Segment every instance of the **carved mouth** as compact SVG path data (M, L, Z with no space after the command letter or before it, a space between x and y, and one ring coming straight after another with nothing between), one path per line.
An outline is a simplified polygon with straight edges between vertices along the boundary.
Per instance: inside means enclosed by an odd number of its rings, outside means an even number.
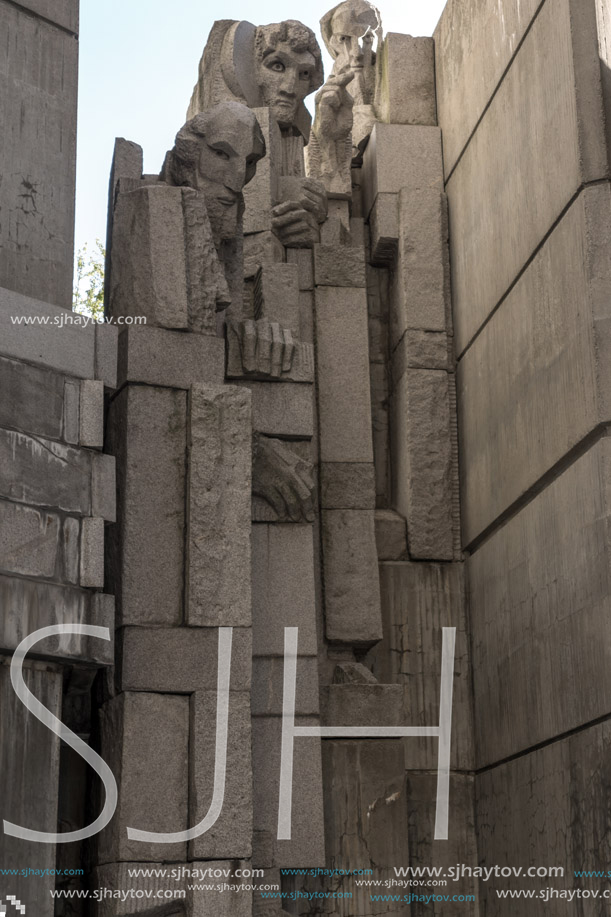
M224 206L228 207L232 206L237 203L237 197L221 197L217 198L218 202Z

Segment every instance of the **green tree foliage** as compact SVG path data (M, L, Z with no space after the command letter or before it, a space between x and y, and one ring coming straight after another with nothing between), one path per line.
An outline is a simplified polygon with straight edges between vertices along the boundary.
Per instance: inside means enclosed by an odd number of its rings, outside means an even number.
M100 240L96 239L95 250L90 254L86 244L77 253L75 282L73 296L73 311L83 315L91 316L96 322L102 322L104 317L104 277L105 249Z

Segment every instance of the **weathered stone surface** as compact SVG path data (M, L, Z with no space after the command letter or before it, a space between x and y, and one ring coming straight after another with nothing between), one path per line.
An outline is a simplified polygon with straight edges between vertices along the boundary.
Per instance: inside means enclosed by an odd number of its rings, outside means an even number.
M3 819L32 830L52 832L57 831L57 803L59 780L59 739L29 713L17 697L11 685L8 664L0 664L0 772L1 814ZM2 891L16 896L25 905L27 913L39 914L43 917L52 917L54 910L48 884L21 875L23 864L31 854L32 846L30 842L7 836L3 831L0 837L0 853L3 869L16 870L17 874L10 877L10 886L3 880ZM23 671L24 679L28 688L56 717L61 718L62 696L62 673L60 668L46 663L26 662ZM41 869L54 870L56 866L54 845L41 845L36 855Z
M543 858L564 868L564 878L529 878L527 887L537 893L547 888L558 890L567 888L566 876L581 870L605 871L609 840L604 804L609 776L609 722L604 722L479 775L476 779L477 824L483 850L482 865L523 863L525 867L541 865ZM511 917L508 899L499 899L487 885L481 884L482 903L493 917ZM499 878L495 885L501 890L523 888L526 884L514 878ZM587 911L597 917L603 917L606 907L602 900L586 902ZM600 889L592 878L575 878L574 888ZM535 917L538 908L526 900L521 911L527 917ZM554 908L556 899L549 897L550 905ZM558 904L566 910L566 899Z
M61 308L5 288L0 288L0 352L7 357L28 362L82 379L93 379L95 374L95 329L90 320L85 324L84 318ZM20 324L12 320L21 316L40 320L34 324ZM70 276L72 276L72 249L70 259Z
M244 278L253 278L261 266L285 261L285 252L284 247L276 235L270 231L265 231L244 236Z
M383 506L389 505L391 501L390 484L390 427L389 418L390 396L390 384L388 369L385 363L371 363L370 368L372 411L372 422L374 461L376 488L376 505Z
M165 833L187 830L188 824L188 788L189 698L185 696L137 693L125 693L111 700L100 709L101 753L115 775L119 790L118 806L112 821L97 837L98 864L122 861L159 862L166 860L186 860L186 843L150 844L128 839L127 828Z
M286 253L287 262L297 264L298 270L299 286L300 290L313 290L314 284L312 254L309 250L289 248Z
M69 443L75 445L79 445L80 433L80 383L75 380L65 379L64 387L63 438ZM30 427L27 428L32 432L37 432Z
M311 385L283 382L250 382L248 383L236 383L241 386L246 384L252 394L252 422L254 431L270 436L305 439L311 439L314 430L313 417L313 394Z
M62 439L64 407L64 379L61 375L36 367L8 359L0 358L0 389L3 394L0 404L0 425L36 435Z
M164 628L138 627L125 627L121 633L119 686L122 691L136 691L189 694L198 691L216 691L218 668L218 628ZM230 686L232 693L249 691L251 672L251 636L249 628L234 628L232 642L232 672Z
M431 369L452 371L454 363L452 354L453 338L444 332L427 331L415 329L408 329L396 346L392 356L391 369L394 384L399 380L407 369Z
M413 191L423 189L443 191L443 171L441 145L441 132L438 128L429 126L383 124L378 122L374 127L369 143L364 153L362 170L363 216L367 219L379 193L397 193L403 188Z
M223 808L219 818L209 831L190 842L189 857L194 860L212 857L249 858L252 852L253 825L250 696L231 692L229 703L229 726L227 748L227 767ZM203 691L191 696L190 770L191 780L190 805L190 823L197 824L205 817L212 799L214 779L216 748L213 739L216 735L217 692Z
M325 510L322 515L326 637L329 641L359 645L370 645L382 639L382 628L373 511Z
M243 388L194 384L191 389L189 404L189 495L187 525L186 608L187 622L193 626L249 626L251 622L250 579L250 539L252 456L251 425L251 401L248 391Z
M109 578L118 600L118 617L121 624L178 624L182 622L184 565L185 487L187 397L185 392L142 386L130 386L118 395L110 406L108 450L117 456L117 478L119 501L119 522L107 532Z
M370 224L371 250L371 262L375 265L385 265L392 266L397 254L399 234L399 219L398 210L399 198L397 193L383 193L378 194L373 205L369 218Z
M253 441L252 470L252 522L314 523L316 500L316 484L310 444L304 441L291 446L281 440L255 434Z
M312 526L292 524L278 525L254 524L252 530L253 655L258 656L284 656L284 627L299 627L299 640L298 651L301 656L317 656L313 539Z
M553 0L544 5L447 186L450 209L450 234L452 253L452 278L458 354L462 352L500 301L581 185L609 176L605 136L595 4L568 0Z
M284 657L254 657L253 662L253 678L251 699L253 716L281 716L283 711L283 699ZM296 715L319 715L320 710L318 680L318 660L314 658L305 658L300 655L297 666L296 707Z
M104 434L104 385L102 381L88 380L81 381L80 394L80 444L87 447L98 449L103 448Z
M282 163L282 141L279 127L269 108L256 108L254 112L265 139L266 155L258 164L255 176L245 187L243 193L245 202L244 233L253 233L271 231L273 207L279 202L279 180Z
M92 457L91 482L91 515L99 517L109 522L116 522L116 460L114 456L94 453Z
M102 380L106 388L113 389L117 388L117 354L119 329L115 326L107 324L97 324L95 328L95 377Z
M392 450L393 492L397 509L407 520L410 557L417 559L440 560L452 560L454 555L454 533L453 492L455 487L451 435L450 377L446 372L427 370L410 370L399 380L392 398L393 433Z
M376 510L375 517L375 532L378 557L380 561L408 560L407 535L407 527L405 518L398 513L388 510Z
M80 562L80 573L79 580L81 586L92 588L103 588L104 584L104 520L100 518L84 518L81 525Z
M606 661L609 651L609 633L606 624L610 594L609 578L608 541L611 441L606 437L594 445L477 550L469 561L469 572L478 766L491 763L606 715L610 705L611 688Z
M91 508L91 487L92 455L87 452L45 439L11 431L0 429L0 496L9 500L39 506L52 506L58 509L87 516Z
M223 339L201 334L187 334L154 327L136 326L122 330L119 339L118 387L128 382L136 382L167 387L187 389L196 382L223 383L225 348Z
M444 627L456 627L455 669L452 724L452 768L471 771L474 764L471 688L463 570L462 564L381 563L380 568L381 604L384 636L381 643L369 653L366 660L380 683L405 685L405 726L438 726L441 668L441 651ZM434 738L405 738L408 770L437 769L438 740Z
M362 684L336 684L321 688L321 721L323 725L336 727L345 726L400 726L411 725L406 722L404 706L404 690L402 685Z
M408 329L442 332L449 330L450 287L449 258L445 196L437 191L425 189L402 191L399 195L399 232L397 269L393 274L390 326L391 346L393 350Z
M61 520L58 515L24 506L0 501L0 567L4 572L47 578L62 578L63 557Z
M270 380L270 371L263 371L263 366L258 366L253 370L245 368L240 333L243 326L232 323L227 326L227 364L226 375L227 379L242 379L249 378ZM290 369L281 371L277 377L278 381L303 382L313 383L314 379L314 349L311 343L293 342L294 350ZM264 360L259 360L259 354L255 355L256 363L262 363L266 368L271 368L271 347ZM257 327L253 324L250 328L254 335Z
M254 286L254 298L255 318L278 322L284 330L289 328L295 339L300 339L299 290L298 266L292 264L285 264L276 263L261 266L255 277Z
M78 33L79 21L79 6L76 0L23 0L20 6L51 22L56 24L76 35Z
M609 419L608 322L608 289L611 282L609 247L611 240L611 196L607 184L584 189L458 366L458 377L464 542L469 544L601 422Z
M325 509L375 509L375 484L374 467L372 463L323 463L320 468L321 482L321 506Z
M4 138L2 160L3 181L1 203L3 218L0 233L0 285L69 309L72 301L78 52L78 44L74 36L24 11L19 5L3 3L0 9L0 33L5 37L0 58L0 70L4 76L0 98L6 132ZM77 18L77 5L60 1L35 5L52 9L61 23L69 12Z
M317 371L322 462L354 462L367 463L373 461L367 315L367 299L364 290L333 287L324 287L316 290L317 342Z
M437 116L435 75L435 46L432 38L419 38L391 32L387 34L376 56L377 73L375 106L377 117L382 122L397 124L437 125Z
M364 287L366 282L365 273L365 253L363 247L356 245L336 245L323 244L314 246L314 264L316 284L322 286L345 287Z
M504 73L540 6L540 0L505 0L502 16L498 15L498 8L494 0L488 0L482 5L480 0L451 0L446 5L434 34L436 57L436 85L439 122L444 134L444 159L446 175L453 169L486 106L492 97Z
M313 737L297 738L295 742L292 812L292 840L277 840L277 833L282 722L282 717L255 717L252 723L254 787L254 818L255 838L260 846L262 840L271 858L264 863L256 844L253 853L253 865L266 867L281 866L287 868L296 867L300 863L325 863L325 853L321 756L321 740ZM318 718L296 716L296 725L307 726L318 725Z

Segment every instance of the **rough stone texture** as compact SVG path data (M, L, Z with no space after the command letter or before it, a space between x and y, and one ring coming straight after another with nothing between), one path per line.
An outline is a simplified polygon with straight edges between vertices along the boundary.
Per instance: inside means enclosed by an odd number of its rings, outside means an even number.
M238 329L233 323L227 326L227 364L226 375L227 379L242 379L251 378L265 380L270 380L270 374L259 369L246 371L243 364L242 351ZM290 370L284 371L277 377L277 381L312 383L314 379L314 349L312 344L299 342L293 342L295 347Z
M285 251L284 247L276 235L270 231L265 231L244 236L244 278L251 278L255 276L258 270L262 265L283 262L285 258Z
M284 264L276 263L261 266L255 277L254 286L254 296L255 318L278 322L282 328L290 330L294 338L298 340L300 336L299 288L298 267L293 264Z
M79 20L79 4L74 0L24 0L19 5L26 10L30 11L36 15L51 22L72 33L76 36L78 34Z
M254 657L253 662L253 679L251 700L253 716L281 716L283 711L283 697L284 657ZM318 716L320 712L318 681L318 662L316 658L306 658L299 656L297 668L296 715Z
M279 179L282 161L282 142L279 127L268 108L256 108L254 112L265 139L266 155L257 165L256 173L254 177L243 190L245 204L244 233L257 233L271 230L273 207L279 202Z
M313 394L311 385L285 382L252 382L247 384L252 394L252 422L254 431L270 436L276 436L283 438L311 439L314 431L313 416Z
M567 883L566 876L573 878L574 870L607 870L610 843L605 806L609 777L610 724L606 721L486 772L476 778L476 806L482 865L521 863L525 867L551 863L561 865L565 871L565 878L529 878L526 882L508 878L495 880L495 889L529 888L534 890L576 888L601 890L606 886L593 878L579 878ZM508 900L498 899L490 883L481 883L482 903L490 917L514 917ZM579 901L577 905L593 917L604 917L607 907L602 898L597 901ZM537 899L523 902L519 913L525 917L537 917L541 912ZM550 899L549 908L567 909L567 901Z
M372 409L372 419L374 462L376 481L376 506L388 506L391 501L390 486L390 421L389 415L390 401L390 382L387 366L383 363L374 363L370 367Z
M79 439L82 446L98 449L103 448L104 436L104 382L92 380L83 380L80 386L80 432Z
M185 392L142 386L129 386L113 401L110 409L108 450L117 456L119 522L107 532L109 575L117 596L119 624L178 624L182 622L184 562L185 486L187 399Z
M5 126L2 163L3 179L0 204L4 214L0 234L0 285L69 309L72 299L78 45L75 36L26 13L15 4L2 3L0 7L0 33L5 37L0 54L0 71L4 76L0 98ZM68 13L77 18L77 4L36 3L37 11L53 6L60 23Z
M59 780L59 739L31 715L16 697L10 682L8 663L0 664L0 778L0 818L34 830L52 832L57 830L57 803ZM60 668L45 663L27 662L24 667L24 679L30 691L57 717L61 717L62 695L62 674ZM3 877L2 891L16 896L26 907L26 912L47 917L52 917L54 910L47 883L16 875L10 877L10 883ZM4 869L21 871L32 855L32 844L6 835L0 835L0 853ZM54 870L56 866L54 845L38 845L36 868Z
M136 382L167 387L187 389L195 382L221 383L223 379L225 355L224 339L198 334L186 334L165 329L143 326L136 326L122 330L119 339L119 353L118 382L119 388L127 382Z
M461 770L473 770L471 690L463 569L462 564L384 563L379 566L384 638L366 657L378 681L388 684L401 684L405 686L405 725L423 726L438 725L443 627L457 627L452 727L452 767ZM438 757L438 740L434 738L406 738L406 761L410 770L436 769Z
M371 262L375 265L384 265L392 266L397 255L399 234L399 225L398 206L399 198L397 193L379 193L376 198L370 214Z
M405 721L404 692L402 685L362 684L335 684L323 688L321 692L321 721L324 726L401 726L412 725Z
M282 717L255 717L252 722L253 749L255 846L253 850L253 865L257 867L281 866L285 868L297 867L304 863L325 863L322 773L321 758L321 740L313 737L295 739L292 814L292 840L277 840ZM311 717L296 717L296 726L318 726L318 720Z
M62 578L63 561L61 520L58 515L24 506L0 501L0 568L6 572L51 579L56 577Z
M0 386L3 396L0 400L0 425L36 435L56 439L62 438L65 405L64 400L64 379L61 375L16 361L0 358Z
M410 36L391 32L386 35L376 58L377 73L375 106L378 119L383 122L398 124L437 125L437 117L435 77L435 46L432 38L414 38Z
M167 833L184 830L188 827L188 784L189 698L185 696L136 693L125 693L108 702L100 710L101 747L103 756L114 774L119 788L118 806L112 821L96 838L98 864L123 861L158 862L186 859L186 843L148 844L127 838L127 828Z
M320 468L321 484L321 506L325 509L352 509L371 510L375 508L375 486L374 465L370 463L323 463Z
M398 381L407 369L437 369L452 371L454 364L452 350L453 338L444 332L427 331L415 329L408 329L397 345L392 355L391 364L391 371L394 384Z
M410 556L416 559L439 560L452 560L454 556L454 535L453 492L455 487L451 435L450 378L446 372L423 370L410 370L399 380L392 398L392 461L394 501L397 509L407 520Z
M121 632L120 669L118 676L118 687L125 692L136 691L189 694L199 691L216 691L218 670L218 628L163 628L125 627ZM232 672L230 686L232 693L246 692L250 689L251 669L251 634L249 628L234 628L232 643Z
M611 240L611 196L608 185L600 185L584 189L458 366L458 376L464 540L467 545L527 491L599 423L608 419L610 382L607 356L610 338L607 291L611 282L609 247Z
M83 379L93 379L95 375L95 327L90 321L86 326L81 318L61 308L5 288L0 288L0 352L7 357L31 363ZM40 323L26 325L15 323L11 319L20 317L37 318ZM72 255L70 255L70 270L72 275Z
M154 187L147 187L119 194L114 212L110 309L112 316L146 316L148 325L155 325L171 329L187 329L189 322L187 295L185 230L181 190L164 184Z
M100 518L84 518L81 525L80 564L80 573L79 580L81 586L101 589L104 585L104 520Z
M93 453L92 458L91 481L91 515L103 518L106 522L116 522L116 460L114 456Z
M454 310L456 316L457 352L461 353L497 305L582 183L609 176L605 136L595 9L594 3L571 0L547 0L542 8L465 153L447 185L450 209Z
M300 290L313 290L314 284L312 254L309 250L301 249L292 249L287 249L286 256L289 263L297 264L298 268L299 286Z
M74 380L65 380L64 385L63 438L72 445L79 445L80 435L80 383Z
M399 195L399 232L397 269L393 274L390 326L391 346L393 350L408 329L442 332L448 331L450 294L449 279L449 258L445 196L434 190L424 189L402 191Z
M407 535L407 527L405 518L393 511L387 510L376 510L375 517L375 532L378 557L380 561L408 560Z
M608 713L611 700L611 686L608 674L609 633L606 623L610 595L608 534L610 506L611 439L604 438L593 446L476 551L469 561L475 705L479 766L497 761L578 727Z
M317 656L313 542L312 526L292 524L278 525L255 524L252 528L253 622L253 652L255 656L284 656L284 627L299 627L298 653L303 656Z
M365 253L363 247L356 245L338 245L323 244L314 246L314 267L316 284L320 286L345 287L364 287L366 282L365 271Z
M503 0L503 15L498 15L497 0L448 0L434 35L436 58L436 85L439 122L444 134L444 157L446 176L453 169L486 106L492 97L504 73L533 19L541 0Z
M189 843L189 859L206 859L211 857L246 858L251 856L253 828L250 696L231 691L229 705L229 729L227 747L227 767L223 808L219 818L209 831ZM209 810L214 785L217 692L203 691L191 696L190 776L191 780L190 803L190 822L197 825Z
M103 324L97 324L95 330L95 375L97 379L102 379L106 388L113 389L117 388L117 351L119 330L115 326Z
M326 636L329 641L367 646L382 639L382 628L373 511L325 510L322 515L324 585L325 593L325 624Z
M282 440L263 436L255 435L253 442L252 467L252 522L310 523L314 521L317 501L315 473L312 461L312 445L303 441L290 446Z
M321 445L321 461L326 462L354 462L367 463L373 461L369 367L368 350L367 299L364 290L335 287L323 287L316 290L317 352L317 372Z
M403 188L413 191L423 189L443 191L443 171L441 145L441 132L437 127L409 125L393 125L377 123L374 127L369 143L364 153L362 170L363 214L367 219L379 193L397 193Z
M249 626L251 622L250 565L251 482L252 469L251 402L249 392L243 388L197 384L191 387L189 406L189 469L187 531L186 600L186 619L191 626Z

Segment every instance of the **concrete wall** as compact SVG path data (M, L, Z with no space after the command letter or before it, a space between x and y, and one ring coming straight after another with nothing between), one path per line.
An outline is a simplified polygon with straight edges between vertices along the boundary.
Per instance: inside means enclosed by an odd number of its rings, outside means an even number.
M463 546L467 549L476 735L476 795L480 861L486 864L531 865L552 862L577 868L604 868L605 847L586 839L594 799L604 792L603 747L590 723L611 713L611 700L605 666L611 586L609 579L608 499L609 341L611 258L611 218L607 132L607 6L594 0L494 0L449 0L435 35L438 101L449 212L454 321L456 338ZM484 888L485 914L506 915L516 911ZM574 863L567 851L576 845L594 864ZM558 773L571 767L570 787Z

